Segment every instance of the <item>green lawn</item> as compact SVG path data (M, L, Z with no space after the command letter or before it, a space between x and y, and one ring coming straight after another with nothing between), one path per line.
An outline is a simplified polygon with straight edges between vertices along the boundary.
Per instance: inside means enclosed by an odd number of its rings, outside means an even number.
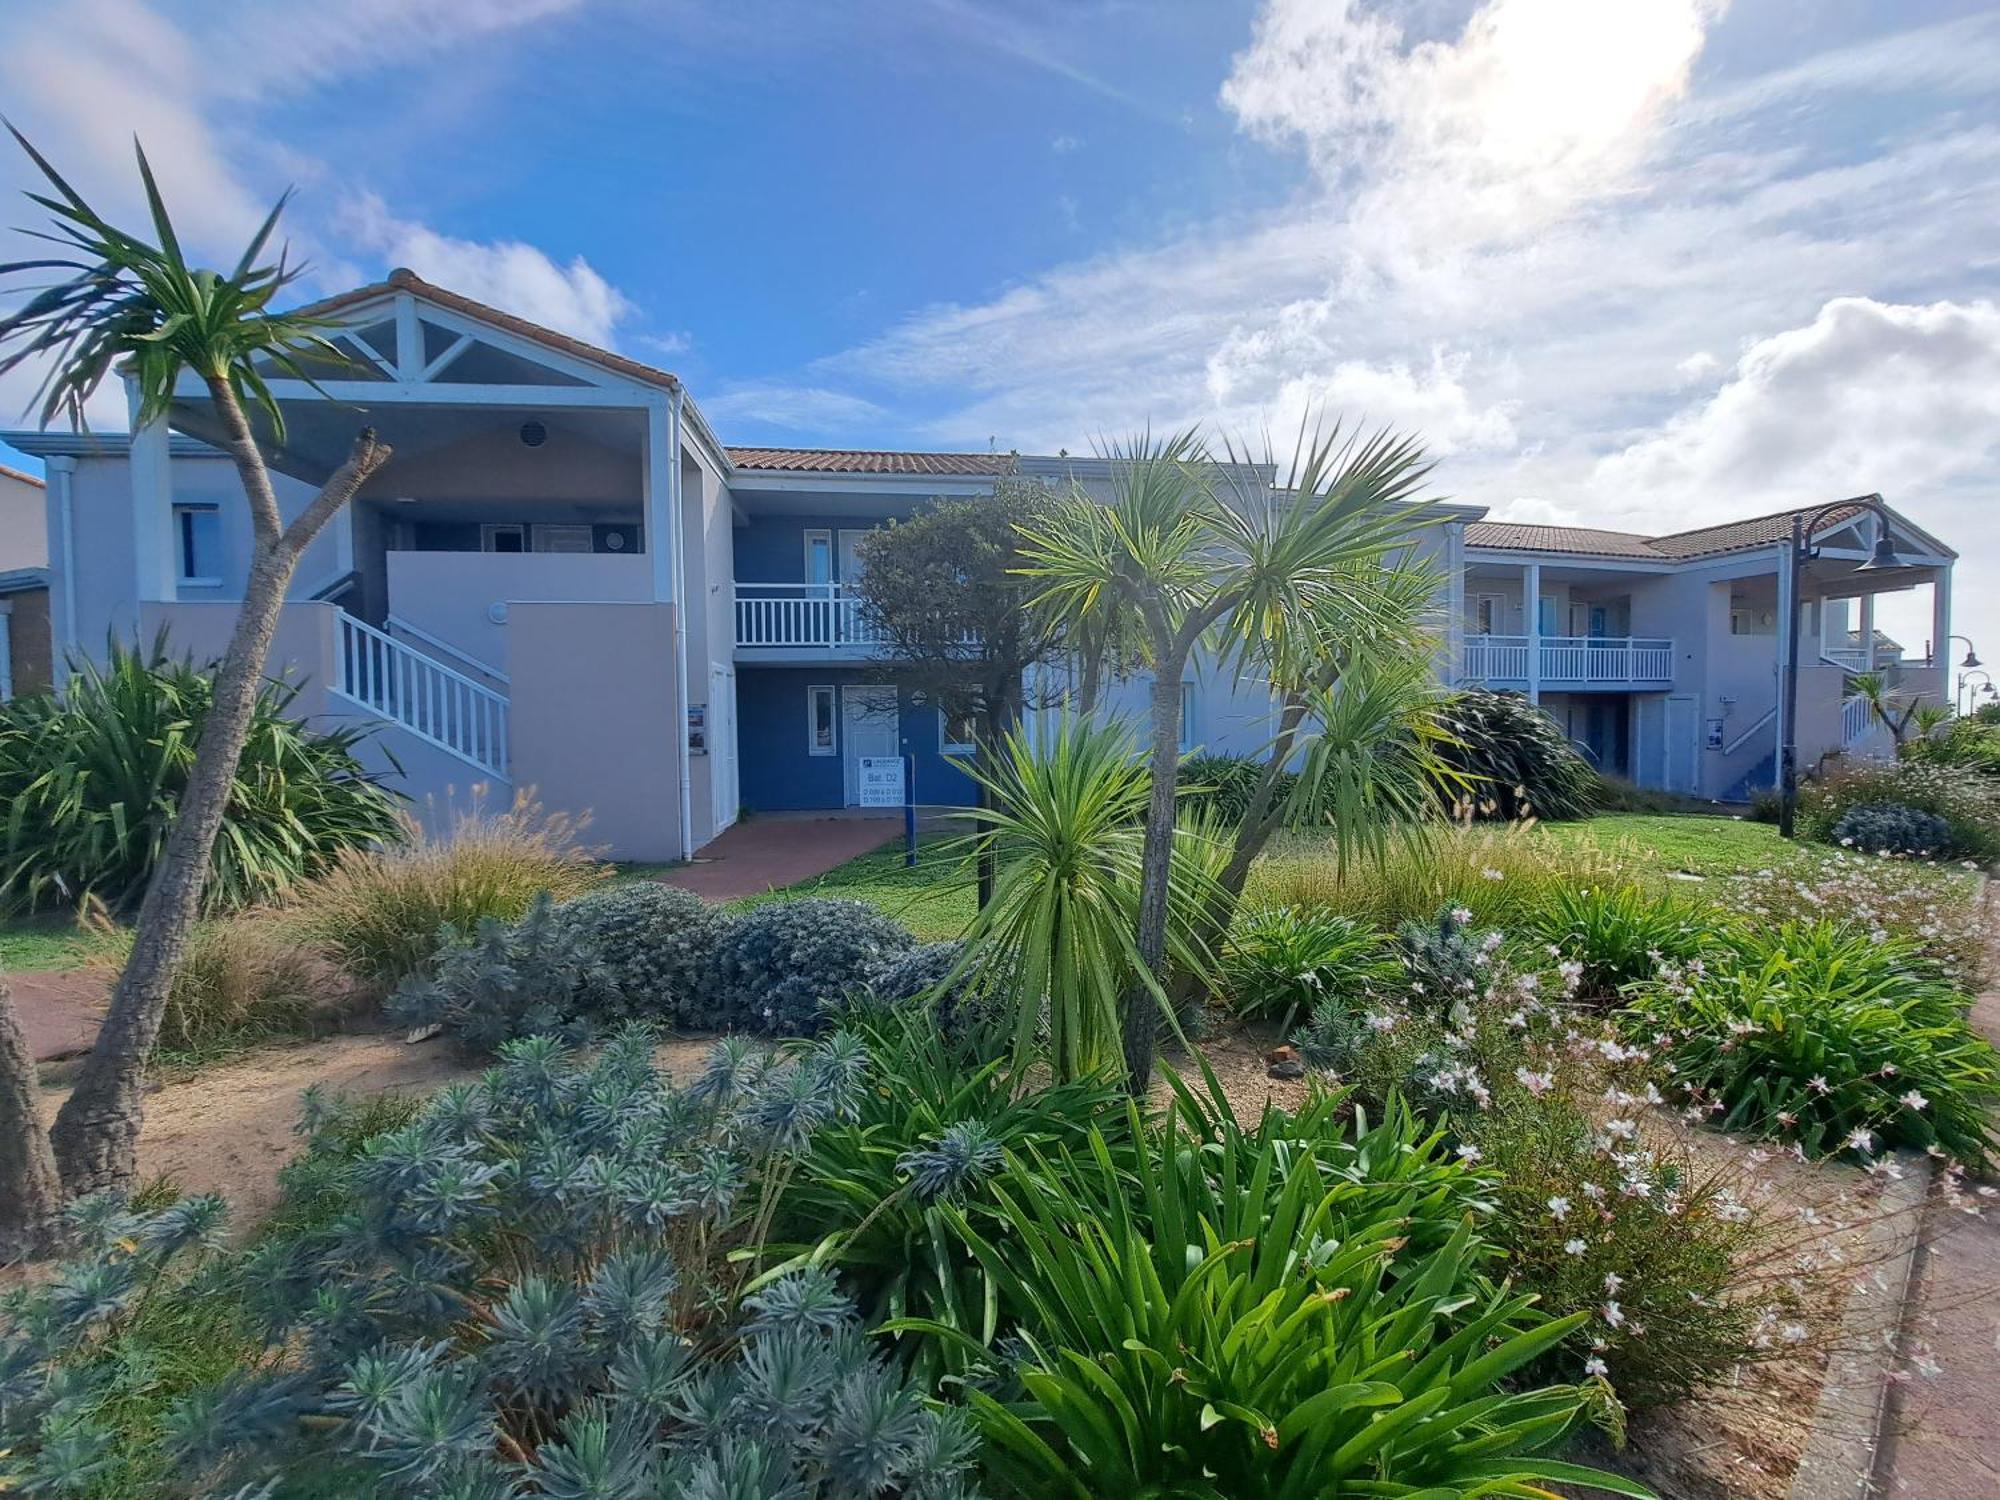
M73 922L61 917L39 917L0 922L0 972L73 969L81 966L104 947L103 942L92 934L79 930Z
M1811 846L1791 845L1779 838L1775 825L1734 818L1700 815L1608 814L1577 823L1548 823L1537 825L1536 834L1570 847L1591 844L1616 850L1628 848L1657 857L1663 869L1713 876L1783 864Z
M810 881L733 903L739 909L747 909L775 899L817 896L862 900L901 923L923 942L962 937L976 910L975 891L971 876L955 853L947 852L963 834L929 835L920 840L918 865L906 869L901 841L850 861Z

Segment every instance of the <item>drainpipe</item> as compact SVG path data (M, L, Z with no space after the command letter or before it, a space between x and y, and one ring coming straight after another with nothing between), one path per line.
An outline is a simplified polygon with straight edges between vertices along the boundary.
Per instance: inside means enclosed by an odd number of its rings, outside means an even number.
M692 827L692 778L687 726L688 680L686 613L689 609L682 482L682 426L684 391L677 384L671 392L669 405L670 437L669 497L676 573L674 587L676 601L675 658L676 696L682 711L678 729L679 812L681 855L683 861L693 856Z
M50 622L60 630L60 648L52 665L58 683L66 680L69 658L76 648L77 619L73 508L73 482L78 460L70 455L53 455L45 459L46 477L57 514L57 531L61 553L61 600L60 620Z

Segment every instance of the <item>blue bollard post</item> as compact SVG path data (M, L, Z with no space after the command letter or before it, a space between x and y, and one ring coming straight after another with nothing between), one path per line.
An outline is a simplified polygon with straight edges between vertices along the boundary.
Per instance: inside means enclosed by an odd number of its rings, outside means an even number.
M915 867L917 861L917 823L914 781L915 777L915 755L905 755L905 800L904 804L905 838L905 868Z

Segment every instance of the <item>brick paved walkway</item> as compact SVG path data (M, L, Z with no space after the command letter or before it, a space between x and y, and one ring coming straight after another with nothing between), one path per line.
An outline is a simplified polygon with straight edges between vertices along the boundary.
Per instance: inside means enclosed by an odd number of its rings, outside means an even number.
M710 900L723 901L757 894L818 876L901 835L903 827L900 813L889 817L796 819L777 817L756 818L736 824L699 852L697 862L659 877L663 882L693 891Z

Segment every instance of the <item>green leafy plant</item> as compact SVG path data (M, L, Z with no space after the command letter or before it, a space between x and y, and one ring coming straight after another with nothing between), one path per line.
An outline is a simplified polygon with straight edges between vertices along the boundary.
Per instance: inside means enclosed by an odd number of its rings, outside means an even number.
M2000 1100L2000 1056L1966 1024L1962 1001L1913 945L1826 921L1739 930L1687 972L1672 973L1636 992L1624 1018L1629 1033L1665 1047L1680 1093L1723 1128L1775 1134L1814 1156L1851 1150L1865 1156L1894 1147L1934 1148L1969 1165L1986 1163L1995 1141L1990 1111Z
M1002 976L993 975L983 984L975 974L965 940L948 940L923 945L884 963L870 981L872 998L894 1008L918 1001L929 1007L932 1023L949 1039L983 1054L1004 1046L1012 1000Z
M709 1007L699 1024L789 1036L811 1035L823 1028L839 1005L864 992L883 962L909 951L915 943L906 930L865 903L848 900L805 898L770 902L745 914L724 932L716 947Z
M1230 935L1221 966L1224 995L1231 1010L1244 1017L1287 1016L1301 1008L1308 1010L1330 998L1350 1006L1358 1004L1376 987L1397 984L1402 972L1383 937L1353 920L1326 912L1286 907L1258 908L1240 917Z
M1839 843L1832 830L1851 808L1873 804L1898 804L1942 819L1949 829L1948 844L1932 852L1948 857L1965 857L1987 862L2000 858L2000 781L1966 765L1936 763L1922 758L1841 765L1801 788L1798 805L1798 828L1804 836L1823 842Z
M1013 1161L994 1186L1006 1235L990 1238L961 1214L957 1228L1008 1302L1023 1307L1019 1398L970 1390L971 1415L989 1447L989 1473L1003 1493L1025 1495L1309 1496L1342 1493L1528 1493L1527 1486L1559 1480L1642 1497L1643 1486L1543 1455L1599 1400L1586 1387L1509 1388L1502 1384L1581 1326L1583 1315L1551 1321L1536 1314L1532 1297L1486 1290L1481 1272L1490 1252L1467 1220L1438 1243L1421 1244L1411 1228L1451 1202L1413 1189L1385 1192L1331 1178L1314 1149L1285 1150L1281 1132L1251 1145L1250 1161L1224 1150L1218 1176L1202 1154L1170 1149L1140 1155L1137 1193L1078 1186L1106 1168L1094 1147L1073 1160ZM899 1319L888 1326L970 1343L943 1323Z
M1460 817L1514 821L1529 818L1562 820L1586 817L1593 809L1599 779L1548 712L1515 694L1466 688L1450 699L1440 713L1441 726L1450 738L1438 746L1438 756L1462 778L1441 785L1443 801Z
M0 904L20 911L74 904L90 896L121 913L136 905L160 860L213 697L213 671L167 656L163 637L146 653L112 641L103 663L76 658L64 694L21 697L0 706L0 807L4 807L4 847L0 847ZM214 911L275 898L290 886L327 868L341 852L396 841L402 834L397 795L380 785L356 755L363 732L346 728L312 729L290 715L298 686L271 680L259 689L213 853L203 901Z
M1663 963L1687 964L1714 938L1717 923L1703 918L1690 903L1624 884L1603 884L1586 887L1557 887L1533 930L1540 939L1556 948L1563 960L1580 966L1577 976L1579 994L1595 998L1615 997L1624 986L1650 978Z
M595 887L608 872L580 842L581 824L564 814L545 812L524 797L502 813L475 806L456 816L447 830L433 834L411 822L406 843L391 849L348 852L325 873L295 889L287 906L299 929L352 976L387 993L406 977L427 973L440 950L440 933L446 928L471 934L485 917L514 923L544 891L559 902Z
M684 1025L706 1013L718 946L736 918L688 891L643 879L597 889L563 903L557 912L563 926L591 945L616 998L606 1010L606 1016Z
M1240 824L1248 813L1266 769L1264 761L1245 756L1205 753L1184 757L1179 763L1177 774L1180 804L1184 811L1204 811L1226 827ZM1276 800L1289 801L1297 780L1295 772L1280 772L1275 793Z

